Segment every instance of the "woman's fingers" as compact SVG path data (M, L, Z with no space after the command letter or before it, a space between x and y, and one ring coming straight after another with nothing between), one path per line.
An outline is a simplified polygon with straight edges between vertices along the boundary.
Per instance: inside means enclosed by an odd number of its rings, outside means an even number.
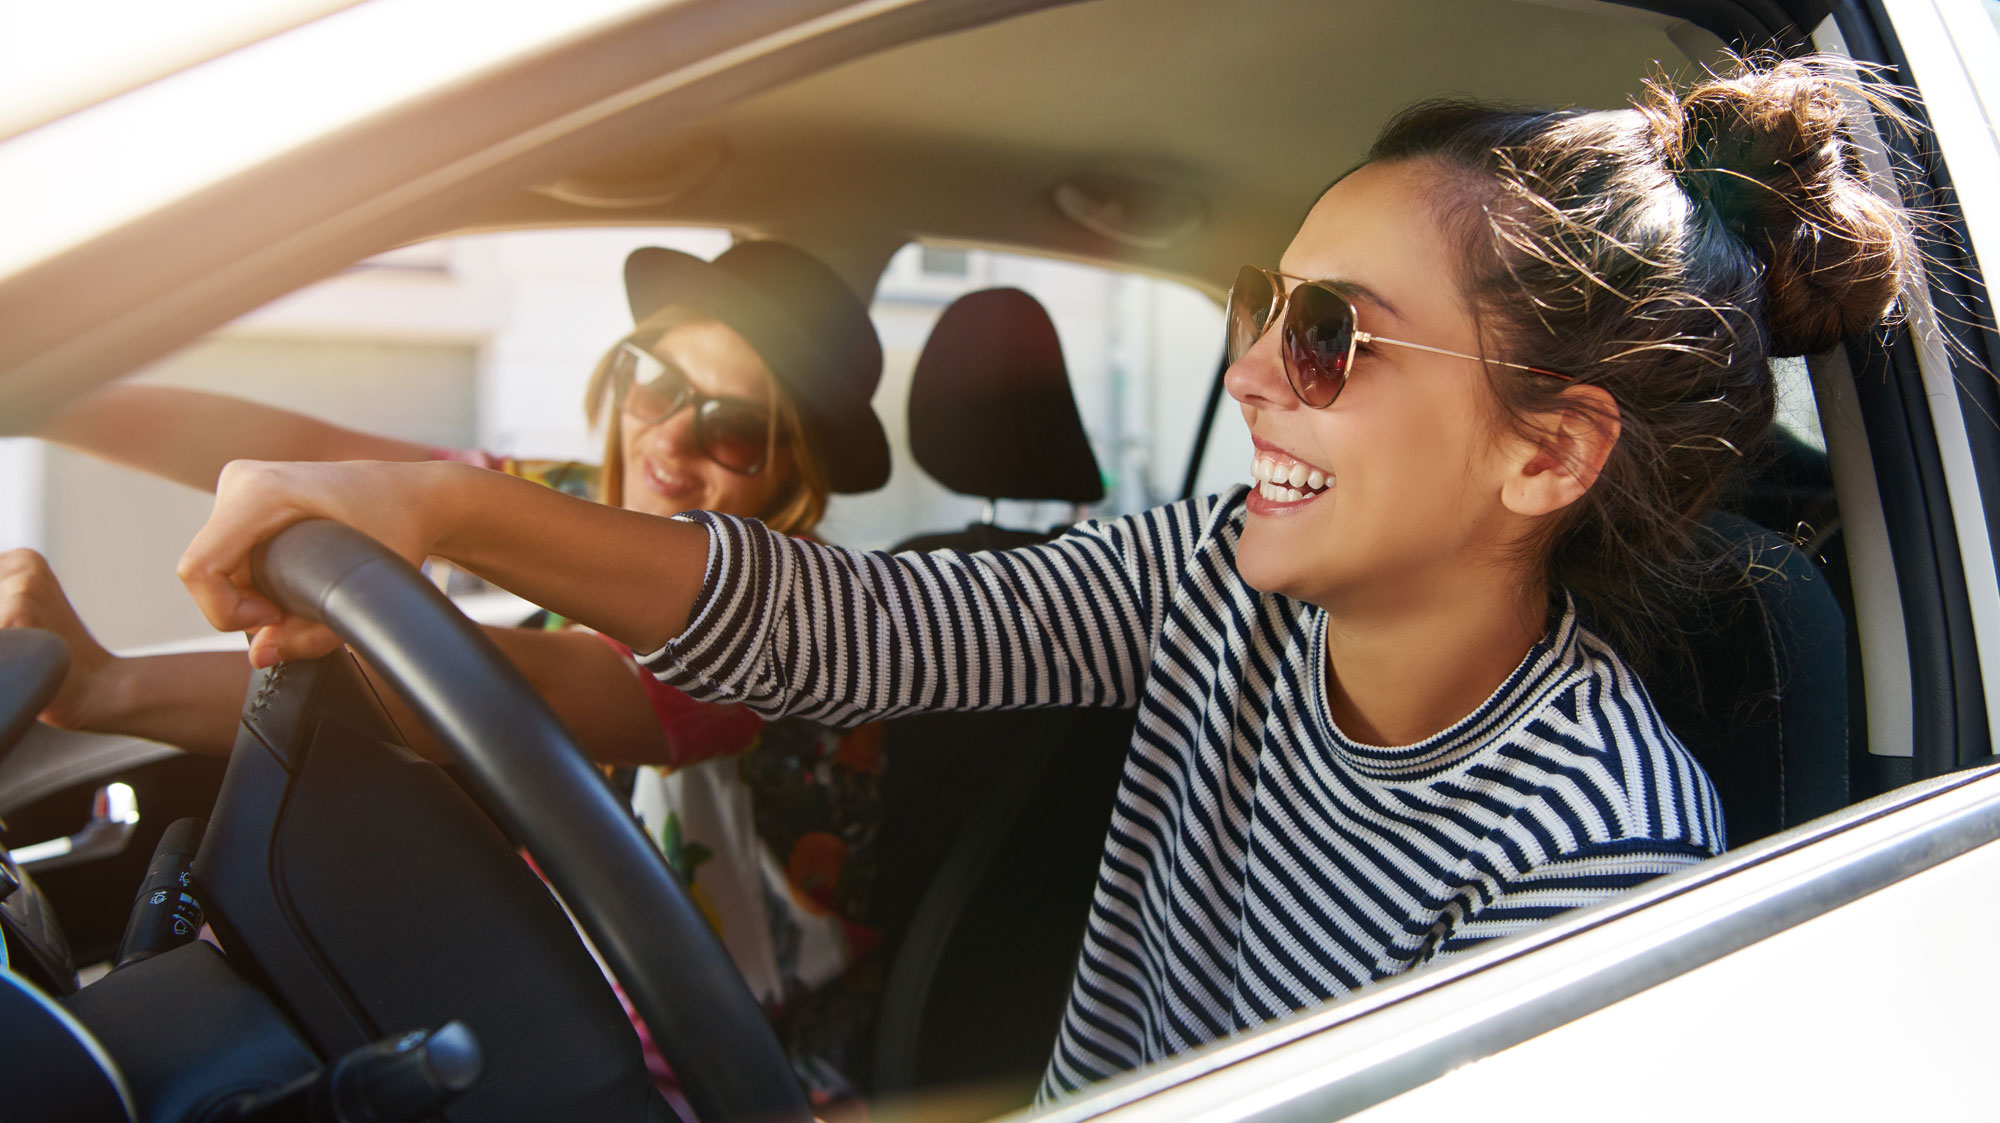
M208 622L220 631L242 631L277 624L285 617L277 606L254 588L250 559L254 548L293 522L325 513L316 490L324 490L324 483L298 465L238 461L227 464L218 479L216 500L209 517L180 559L176 572Z
M298 617L288 617L279 623L257 629L250 638L249 659L252 666L261 669L281 662L317 658L331 653L341 647L340 639L325 625Z
M229 522L218 526L219 507L180 558L176 572L210 625L220 631L242 631L278 623L284 616L274 603L255 590L248 561L251 549L262 540L255 532ZM264 536L274 532L295 519L273 525Z
M96 709L101 680L116 661L91 635L75 611L45 559L33 550L17 549L0 553L0 627L27 627L47 630L62 639L68 655L68 665L58 692L41 713L42 720L66 728L85 728Z
M75 612L59 582L43 557L33 550L22 548L0 553L0 627L32 627L50 631L60 636L71 649L72 659L105 654Z

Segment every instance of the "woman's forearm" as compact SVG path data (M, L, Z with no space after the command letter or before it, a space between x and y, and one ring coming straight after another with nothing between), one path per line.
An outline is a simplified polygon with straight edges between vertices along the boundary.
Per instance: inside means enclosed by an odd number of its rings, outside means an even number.
M250 676L240 652L223 651L117 658L101 671L89 703L71 727L87 731L142 737L205 754L226 755L231 751Z
M83 731L141 737L205 754L226 755L232 750L251 674L239 653L223 651L115 658L99 672L81 711L64 724ZM660 728L633 671L607 644L586 634L488 628L487 634L548 702L591 758L616 763L666 763L670 758ZM433 734L390 684L363 663L363 669L409 746L430 759L441 759L445 753Z
M566 618L618 639L637 651L652 651L685 629L704 576L709 538L701 527L568 497L551 489L495 472L453 472L440 489L446 520L440 526L432 552Z
M285 460L422 460L431 452L425 445L341 427L284 409L232 397L170 387L146 386L113 386L92 392L41 425L35 435L92 456L212 492L223 465L234 459Z
M704 577L708 539L702 528L579 500L512 476L456 463L235 463L224 470L215 509L182 558L177 571L209 622L220 630L258 629L250 647L253 665L322 655L339 645L329 631L304 619L287 617L251 585L249 559L255 547L295 521L323 517L355 526L413 564L428 555L443 556L530 600L643 651L654 649L684 629Z

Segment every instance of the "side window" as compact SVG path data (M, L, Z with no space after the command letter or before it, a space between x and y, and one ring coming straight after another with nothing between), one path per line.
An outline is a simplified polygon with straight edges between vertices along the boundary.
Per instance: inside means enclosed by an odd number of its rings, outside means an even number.
M829 538L846 545L884 547L918 533L956 529L981 517L982 500L954 495L928 477L909 455L906 408L911 375L930 330L954 298L993 286L1019 288L1035 296L1048 309L1061 341L1079 411L1106 485L1106 500L1088 510L1090 515L1124 514L1176 498L1222 349L1222 312L1216 299L1183 284L1129 272L1000 251L913 243L896 254L880 279L871 312L883 340L887 363L875 405L890 436L894 466L888 486L872 494L835 498L824 527ZM1071 521L1072 513L1065 505L1007 502L996 513L1002 526L1043 528ZM1211 452L1205 474L1223 482L1245 478L1249 461L1247 436L1240 456ZM1235 432L1242 428L1225 416L1217 430ZM1234 469L1217 474L1218 461L1226 460Z

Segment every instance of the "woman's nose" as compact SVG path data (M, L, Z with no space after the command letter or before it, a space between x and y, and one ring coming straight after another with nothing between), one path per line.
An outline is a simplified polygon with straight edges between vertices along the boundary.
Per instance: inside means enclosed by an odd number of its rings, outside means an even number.
M647 439L675 454L684 454L695 449L694 424L695 410L685 405L648 428Z
M1243 404L1276 409L1291 408L1299 404L1286 378L1279 346L1280 329L1268 327L1252 346L1229 367L1225 375L1225 388L1232 398Z

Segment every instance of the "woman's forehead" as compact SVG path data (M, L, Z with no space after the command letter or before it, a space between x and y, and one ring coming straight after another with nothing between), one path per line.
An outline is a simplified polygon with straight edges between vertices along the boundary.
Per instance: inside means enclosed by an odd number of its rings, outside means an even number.
M768 367L761 357L739 333L718 321L705 319L679 325L665 333L653 348L658 354L678 366L697 390L712 396L734 396L761 400L771 392L773 379Z
M1279 271L1298 277L1333 282L1365 311L1371 308L1404 323L1425 323L1440 315L1455 316L1461 311L1452 278L1456 275L1448 241L1427 198L1435 185L1422 166L1410 162L1367 164L1334 184L1314 205L1282 257Z

